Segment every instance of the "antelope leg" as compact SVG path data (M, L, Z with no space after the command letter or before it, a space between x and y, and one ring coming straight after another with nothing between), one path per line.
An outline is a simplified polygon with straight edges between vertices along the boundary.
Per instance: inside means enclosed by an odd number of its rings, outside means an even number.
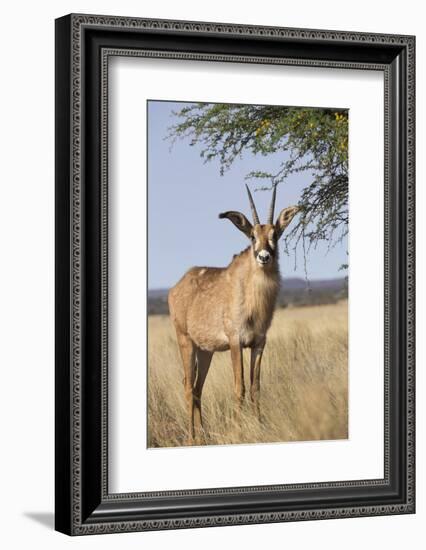
M252 348L251 353L250 376L250 381L251 385L250 390L250 395L251 401L253 405L258 418L260 419L260 407L259 403L260 391L260 373L262 356L264 348L264 342L262 345L256 346Z
M191 339L186 334L178 334L177 337L181 356L184 370L184 389L188 412L188 431L189 443L192 444L194 439L195 432L194 431L194 394L195 372L195 346Z
M240 421L241 415L241 410L244 398L245 392L244 380L243 363L243 359L242 348L240 342L236 343L230 345L231 356L234 378L234 392L236 403L236 412L237 420Z
M194 389L194 424L196 435L196 437L198 432L202 432L203 426L201 408L201 397L204 384L212 359L213 353L198 349L197 348L196 357L196 379Z

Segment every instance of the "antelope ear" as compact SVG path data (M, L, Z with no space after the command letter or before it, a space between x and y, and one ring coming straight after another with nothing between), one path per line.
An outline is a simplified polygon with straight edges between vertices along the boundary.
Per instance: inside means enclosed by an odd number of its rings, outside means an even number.
M242 213L235 211L227 211L219 214L219 219L227 218L241 231L249 238L250 238L252 230L252 225Z
M277 233L277 238L279 239L285 229L291 222L294 216L300 211L300 207L296 206L292 206L283 209L280 213L275 224L275 228Z

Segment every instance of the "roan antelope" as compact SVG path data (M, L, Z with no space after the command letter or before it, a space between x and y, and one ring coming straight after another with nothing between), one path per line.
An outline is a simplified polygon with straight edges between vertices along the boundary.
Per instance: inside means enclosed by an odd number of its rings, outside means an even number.
M170 314L174 324L184 369L184 385L189 417L189 441L199 440L202 433L201 394L214 352L230 350L234 377L234 391L238 412L241 408L245 393L242 348L251 348L250 382L250 398L259 415L260 370L262 355L266 341L266 336L272 320L280 283L278 256L278 240L300 208L296 206L283 208L274 225L273 221L276 191L274 186L267 224L261 224L249 189L246 185L253 218L253 226L241 212L229 211L219 214L219 218L227 218L250 239L251 245L233 258L226 268L208 267L192 267L170 291L168 298Z

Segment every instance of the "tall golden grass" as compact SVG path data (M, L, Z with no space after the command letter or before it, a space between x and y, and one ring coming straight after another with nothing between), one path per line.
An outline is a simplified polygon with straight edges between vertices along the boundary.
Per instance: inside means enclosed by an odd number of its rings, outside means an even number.
M215 353L205 384L202 397L202 407L205 435L204 445L344 439L348 436L348 313L346 300L333 305L280 309L275 312L262 362L261 372L260 423L250 404L248 391L239 423L235 422L233 394L233 378L229 352ZM183 372L173 326L169 316L149 316L148 351L148 447L171 447L187 445L188 440L186 411L183 386ZM249 350L244 351L246 390L249 382Z

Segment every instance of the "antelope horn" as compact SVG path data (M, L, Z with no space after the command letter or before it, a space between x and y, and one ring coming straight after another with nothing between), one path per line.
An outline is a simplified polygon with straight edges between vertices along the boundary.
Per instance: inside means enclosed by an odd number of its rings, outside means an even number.
M260 224L258 216L254 202L250 191L246 183L246 187L248 195L252 213L254 224Z
M269 212L267 224L272 224L274 223L273 220L274 214L275 202L276 194L277 184L275 184L273 190L271 202Z

